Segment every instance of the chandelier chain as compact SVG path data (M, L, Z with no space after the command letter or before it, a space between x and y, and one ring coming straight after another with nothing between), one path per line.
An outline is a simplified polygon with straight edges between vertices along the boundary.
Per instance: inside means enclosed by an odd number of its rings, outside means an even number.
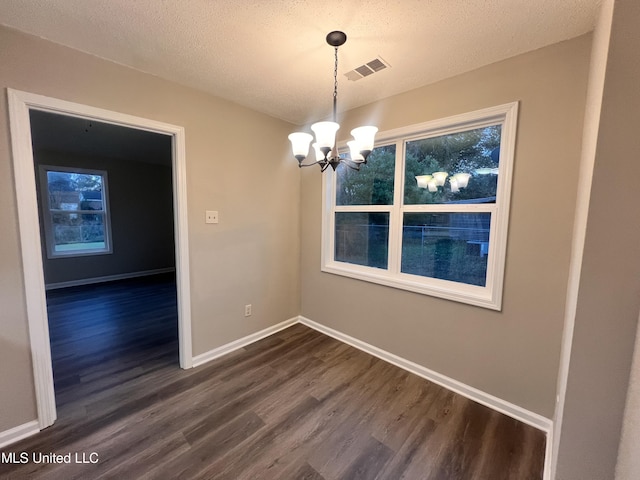
M289 135L293 150L294 156L298 162L299 167L307 167L313 165L319 165L323 173L330 165L335 172L338 165L343 164L352 169L359 170L361 164L366 164L367 158L373 149L375 133L379 130L374 126L363 126L351 130L354 140L347 142L350 152L350 158L340 156L336 142L336 132L340 127L337 120L338 72L338 47L344 44L347 38L346 33L339 31L333 31L327 35L326 40L329 45L334 47L334 69L333 74L334 78L333 99L333 121L322 121L314 123L311 127L316 137L316 143L311 144L313 136L304 132L296 132ZM310 145L315 149L316 161L311 163L304 163L309 151Z
M337 79L338 63L338 48L337 45L334 49L334 56L335 60L334 65L334 80L333 103L333 121L337 123L337 115L336 111L337 105L337 91L338 83Z

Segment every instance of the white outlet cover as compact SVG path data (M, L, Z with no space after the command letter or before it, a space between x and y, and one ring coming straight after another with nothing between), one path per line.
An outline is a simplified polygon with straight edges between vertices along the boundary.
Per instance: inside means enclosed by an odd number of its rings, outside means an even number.
M217 224L218 222L218 211L206 211L205 214L205 222L208 224Z

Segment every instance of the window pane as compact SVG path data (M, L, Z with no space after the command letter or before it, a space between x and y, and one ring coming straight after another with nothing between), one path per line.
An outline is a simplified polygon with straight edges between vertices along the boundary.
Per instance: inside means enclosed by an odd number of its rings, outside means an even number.
M355 264L386 269L388 264L389 213L367 213L337 212L335 219L335 260Z
M501 125L482 128L435 137L406 142L404 203L409 204L495 203L500 152ZM446 175L439 185L437 181L438 176L444 177ZM424 175L419 184L416 177Z
M104 213L91 214L63 213L53 213L52 218L54 238L54 251L59 252L89 250L101 250L106 248L104 229Z
M404 213L401 272L406 273L485 287L491 213Z
M368 157L367 164L361 164L359 171L354 170L343 164L339 165L336 171L337 175L336 190L336 205L389 205L393 204L394 186L395 152L395 145L376 147ZM344 158L350 158L346 154Z
M47 171L47 179L49 195L50 208L53 210L67 210L71 211L86 210L103 210L102 176L89 174L55 171Z

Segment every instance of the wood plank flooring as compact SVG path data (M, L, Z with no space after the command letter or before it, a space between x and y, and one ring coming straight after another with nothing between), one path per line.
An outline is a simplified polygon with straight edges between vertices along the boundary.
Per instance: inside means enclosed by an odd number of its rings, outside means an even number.
M523 480L542 478L545 442L543 433L304 326L296 325L198 368L186 371L178 368L175 286L171 278L158 276L150 281L126 281L54 292L48 298L59 418L55 425L2 451L13 452L71 454L71 464L0 463L0 478L23 479L201 479L258 480L452 479ZM75 463L76 452L80 459L98 459L97 463Z

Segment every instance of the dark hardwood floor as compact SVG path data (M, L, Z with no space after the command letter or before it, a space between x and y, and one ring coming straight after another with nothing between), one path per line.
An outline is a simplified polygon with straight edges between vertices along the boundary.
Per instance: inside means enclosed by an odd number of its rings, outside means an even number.
M2 452L71 454L71 464L0 463L0 477L20 479L247 479L344 480L453 479L521 480L542 478L545 438L543 433L304 326L296 325L198 368L185 371L178 367L175 285L170 278L157 277L151 281L130 281L50 292L49 305L59 419L55 424L37 435L6 448ZM97 463L75 463L76 458Z
M64 417L67 412L75 412L79 402L84 406L86 398L92 398L98 393L109 394L110 387L141 378L150 371L179 365L177 321L177 307L175 277L172 273L113 282L48 291L47 298L54 379L59 417Z

